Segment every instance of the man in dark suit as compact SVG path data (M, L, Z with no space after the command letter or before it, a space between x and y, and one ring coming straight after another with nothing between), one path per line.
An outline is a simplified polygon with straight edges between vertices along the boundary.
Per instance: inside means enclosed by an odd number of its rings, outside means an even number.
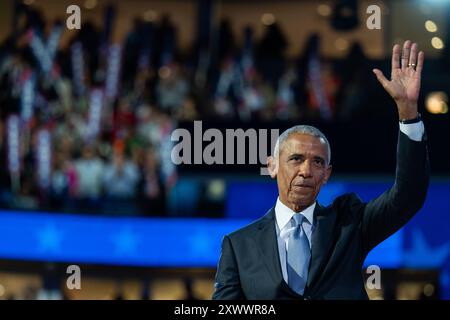
M423 205L428 187L429 168L424 128L417 107L424 56L423 52L418 53L417 44L406 41L402 49L398 44L393 47L391 80L387 80L379 69L373 70L379 81L396 102L400 123L397 152L397 162L395 182L391 188L378 197L367 203L362 202L355 193L345 194L335 199L329 207L322 207L316 199L322 185L326 183L331 174L330 149L327 139L318 129L308 126L297 126L287 130L278 138L273 157L268 158L268 169L271 177L277 179L279 194L276 204L265 216L253 223L224 237L222 245L222 252L218 266L213 299L368 299L363 280L362 271L363 262L370 250L401 228Z

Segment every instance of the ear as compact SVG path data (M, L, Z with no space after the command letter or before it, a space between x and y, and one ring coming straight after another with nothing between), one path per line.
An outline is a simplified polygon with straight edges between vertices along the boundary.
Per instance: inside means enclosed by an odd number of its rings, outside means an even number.
M268 171L272 179L276 178L276 177L278 170L278 162L273 156L269 156L267 159L267 165Z
M332 167L333 166L329 165L326 170L325 176L322 184L326 184L328 181L331 175L332 171Z

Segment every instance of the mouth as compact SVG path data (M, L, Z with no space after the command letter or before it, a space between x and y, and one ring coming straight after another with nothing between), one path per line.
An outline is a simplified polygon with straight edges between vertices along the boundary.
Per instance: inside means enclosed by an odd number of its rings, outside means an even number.
M297 188L308 189L312 189L313 187L313 186L306 184L296 184L293 186Z

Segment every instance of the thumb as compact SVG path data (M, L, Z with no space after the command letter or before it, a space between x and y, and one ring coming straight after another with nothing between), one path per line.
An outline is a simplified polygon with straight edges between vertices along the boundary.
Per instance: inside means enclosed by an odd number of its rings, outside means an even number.
M389 82L389 81L383 74L381 70L377 69L373 69L373 71L376 76L378 80L382 85L386 90Z

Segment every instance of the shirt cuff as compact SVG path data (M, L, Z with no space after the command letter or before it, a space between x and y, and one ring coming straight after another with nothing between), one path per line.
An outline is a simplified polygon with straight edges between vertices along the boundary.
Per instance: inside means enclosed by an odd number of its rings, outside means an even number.
M422 139L424 132L424 125L422 121L416 123L408 124L399 123L400 129L400 131L407 135L411 140L418 141L422 141Z

